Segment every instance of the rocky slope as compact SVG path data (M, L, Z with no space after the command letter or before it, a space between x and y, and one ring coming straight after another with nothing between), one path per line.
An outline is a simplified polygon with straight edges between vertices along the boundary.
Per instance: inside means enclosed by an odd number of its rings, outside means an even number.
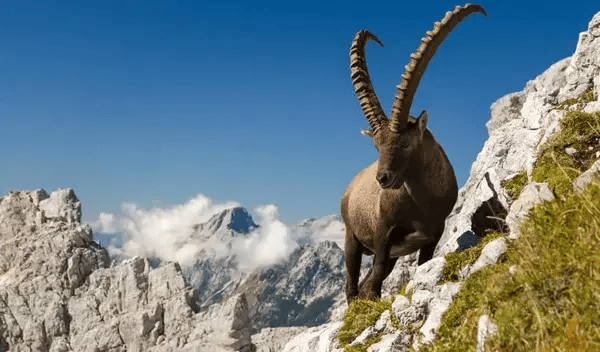
M595 91L595 101L580 104L583 111L600 111L598 96L600 89L600 12L593 17L586 32L580 34L577 48L573 56L557 62L533 80L528 82L522 91L506 95L491 105L491 117L487 124L489 137L471 168L470 176L465 185L460 191L458 200L446 223L446 228L433 259L416 268L410 263L398 263L391 275L391 279L402 277L409 279L407 289L413 292L411 300L402 295L395 296L392 308L393 313L401 324L421 326L415 331L408 329L397 329L392 326L389 315L383 314L375 324L364 331L353 343L361 343L379 333L383 334L380 342L370 346L367 351L405 351L411 346L417 347L434 339L443 314L461 288L461 282L451 282L439 285L445 260L445 254L472 246L480 241L487 231L510 231L509 238L518 239L517 225L535 203L552 198L552 194L544 184L530 184L521 193L520 198L513 202L502 185L502 181L510 179L523 170L530 174L536 161L538 148L550 136L556 132L565 111L553 109L553 105L578 97L591 88ZM284 346L284 351L341 351L336 337L342 322L333 322L312 328L298 335ZM487 243L476 263L462 269L460 275L463 279L487 265L494 263L506 250L506 238L502 237ZM477 339L479 352L483 350L482 344L488 334L496 330L489 318L484 315L480 317ZM582 175L576 184L589 177ZM259 334L252 339L261 339Z
M191 267L182 269L177 263L139 257L111 261L106 250L94 241L91 227L81 224L81 205L72 189L60 189L50 195L43 190L10 192L0 198L0 336L0 350L67 351L254 350L250 335L263 327L272 327L317 324L328 321L335 297L343 285L343 251L333 242L326 241L317 243L310 241L311 226L329 227L336 219L319 219L298 225L298 235L305 241L282 262L246 273L238 269L235 256L217 257L208 252ZM244 208L231 208L214 215L209 221L196 225L193 239L201 242L212 237L227 247L235 239L246 236L258 227ZM300 328L290 330L295 334L304 330Z
M165 263L153 270L146 258L134 258L111 267L107 251L92 240L92 230L80 224L81 206L72 189L60 189L49 196L44 190L11 192L0 198L0 351L171 351L254 350L250 338L247 302L243 294L234 296L221 305L218 318L212 313L199 311L198 302L177 263Z

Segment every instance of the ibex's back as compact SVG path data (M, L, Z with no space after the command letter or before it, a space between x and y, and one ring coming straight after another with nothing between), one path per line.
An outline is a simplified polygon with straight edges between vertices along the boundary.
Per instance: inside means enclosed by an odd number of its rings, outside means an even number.
M381 44L378 38L367 31L360 31L354 39L350 52L353 84L360 103L371 128L363 133L372 137L379 154L379 159L359 173L352 181L342 197L341 210L346 229L345 250L348 278L346 290L348 301L358 296L358 276L362 253L375 255L372 278L370 282L370 296L379 298L383 279L390 273L398 257L420 250L419 264L431 259L436 245L443 232L445 219L456 202L458 189L454 171L446 155L427 127L427 113L423 112L417 120L409 115L410 106L420 79L429 61L444 38L460 21L473 12L486 13L481 6L468 4L449 13L428 32L416 52L412 54L397 91L389 121L383 112L371 84L364 56L365 43L371 39Z

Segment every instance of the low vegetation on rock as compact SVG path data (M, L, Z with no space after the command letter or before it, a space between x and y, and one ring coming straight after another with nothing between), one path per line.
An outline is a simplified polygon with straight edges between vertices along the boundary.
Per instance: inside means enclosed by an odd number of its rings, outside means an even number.
M463 250L449 253L445 257L446 261L443 270L443 278L440 284L451 281L459 281L460 277L460 270L468 265L473 264L478 259L482 252L485 245L495 239L506 234L499 232L494 232L484 236L477 245Z
M502 185L505 189L509 196L514 200L518 199L522 189L526 186L528 182L528 177L527 172L528 171L524 170L519 173L510 179L502 181Z
M431 345L427 346L421 351L476 351L477 322L481 315L488 314L498 326L498 334L487 342L487 350L523 350L530 349L554 351L596 351L600 349L600 252L596 251L600 243L600 180L596 179L583 193L574 193L534 207L531 212L532 216L523 224L519 240L510 243L503 262L485 268L467 278L461 290L444 316L438 334L438 339Z
M584 93L579 97L575 98L571 98L567 99L560 104L554 106L554 109L559 110L563 110L571 106L578 104L584 104L590 102L594 100L594 92L593 88L590 88Z
M560 122L561 129L540 148L541 154L532 172L531 181L546 182L559 197L551 201L540 204L531 209L529 218L522 224L519 240L508 242L508 248L504 256L497 264L486 267L468 277L443 318L435 340L432 344L424 346L420 351L476 351L479 318L486 313L497 326L497 333L486 340L486 351L517 351L533 349L547 351L600 351L600 253L597 249L600 243L600 178L596 177L583 192L572 191L572 182L598 158L600 130L600 112L569 111ZM460 269L475 260L483 247L483 242L474 248L446 255L445 280L456 280ZM526 183L526 173L521 173L503 184L514 199ZM593 91L584 93L593 97Z
M532 182L547 182L551 190L558 194L564 194L569 191L575 178L590 167L593 162L600 157L600 112L587 113L579 110L567 112L565 116L560 122L560 132L548 139L540 149L540 154L531 175Z
M344 324L340 330L338 336L341 347L347 352L365 352L369 346L380 341L383 333L379 333L374 336L367 339L364 343L351 346L349 344L360 334L367 328L374 325L384 311L388 310L392 310L392 299L383 299L373 300L361 297L353 301L349 306L344 316ZM392 322L397 328L399 324L392 313Z

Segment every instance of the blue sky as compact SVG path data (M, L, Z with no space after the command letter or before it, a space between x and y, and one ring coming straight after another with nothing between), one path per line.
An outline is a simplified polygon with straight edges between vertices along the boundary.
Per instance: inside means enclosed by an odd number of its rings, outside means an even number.
M372 43L367 48L367 58L375 88L386 113L389 109L404 66L424 33L456 3L444 1L372 1L366 2L324 1L95 1L65 2L0 0L0 194L17 189L72 187L83 202L84 220L93 221L102 212L117 212L125 201L147 208L182 204L200 193L218 201L236 201L249 209L262 204L277 204L281 218L287 222L339 212L339 197L354 174L378 157L370 141L358 133L367 124L354 95L349 76L348 51L355 32L369 28L386 44L383 49ZM575 1L555 5L544 1L481 2L489 16L473 15L460 24L439 49L424 76L412 107L413 115L427 108L431 128L452 161L461 186L466 180L471 165L487 137L485 123L489 118L489 106L499 97L519 89L553 63L574 53L579 33L600 8L591 1Z

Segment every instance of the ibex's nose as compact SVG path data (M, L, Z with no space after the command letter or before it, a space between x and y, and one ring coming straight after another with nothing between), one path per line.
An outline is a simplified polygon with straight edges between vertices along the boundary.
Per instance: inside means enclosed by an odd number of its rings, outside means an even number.
M391 186L394 180L394 174L389 170L381 170L378 174L376 178L381 188L387 188Z

